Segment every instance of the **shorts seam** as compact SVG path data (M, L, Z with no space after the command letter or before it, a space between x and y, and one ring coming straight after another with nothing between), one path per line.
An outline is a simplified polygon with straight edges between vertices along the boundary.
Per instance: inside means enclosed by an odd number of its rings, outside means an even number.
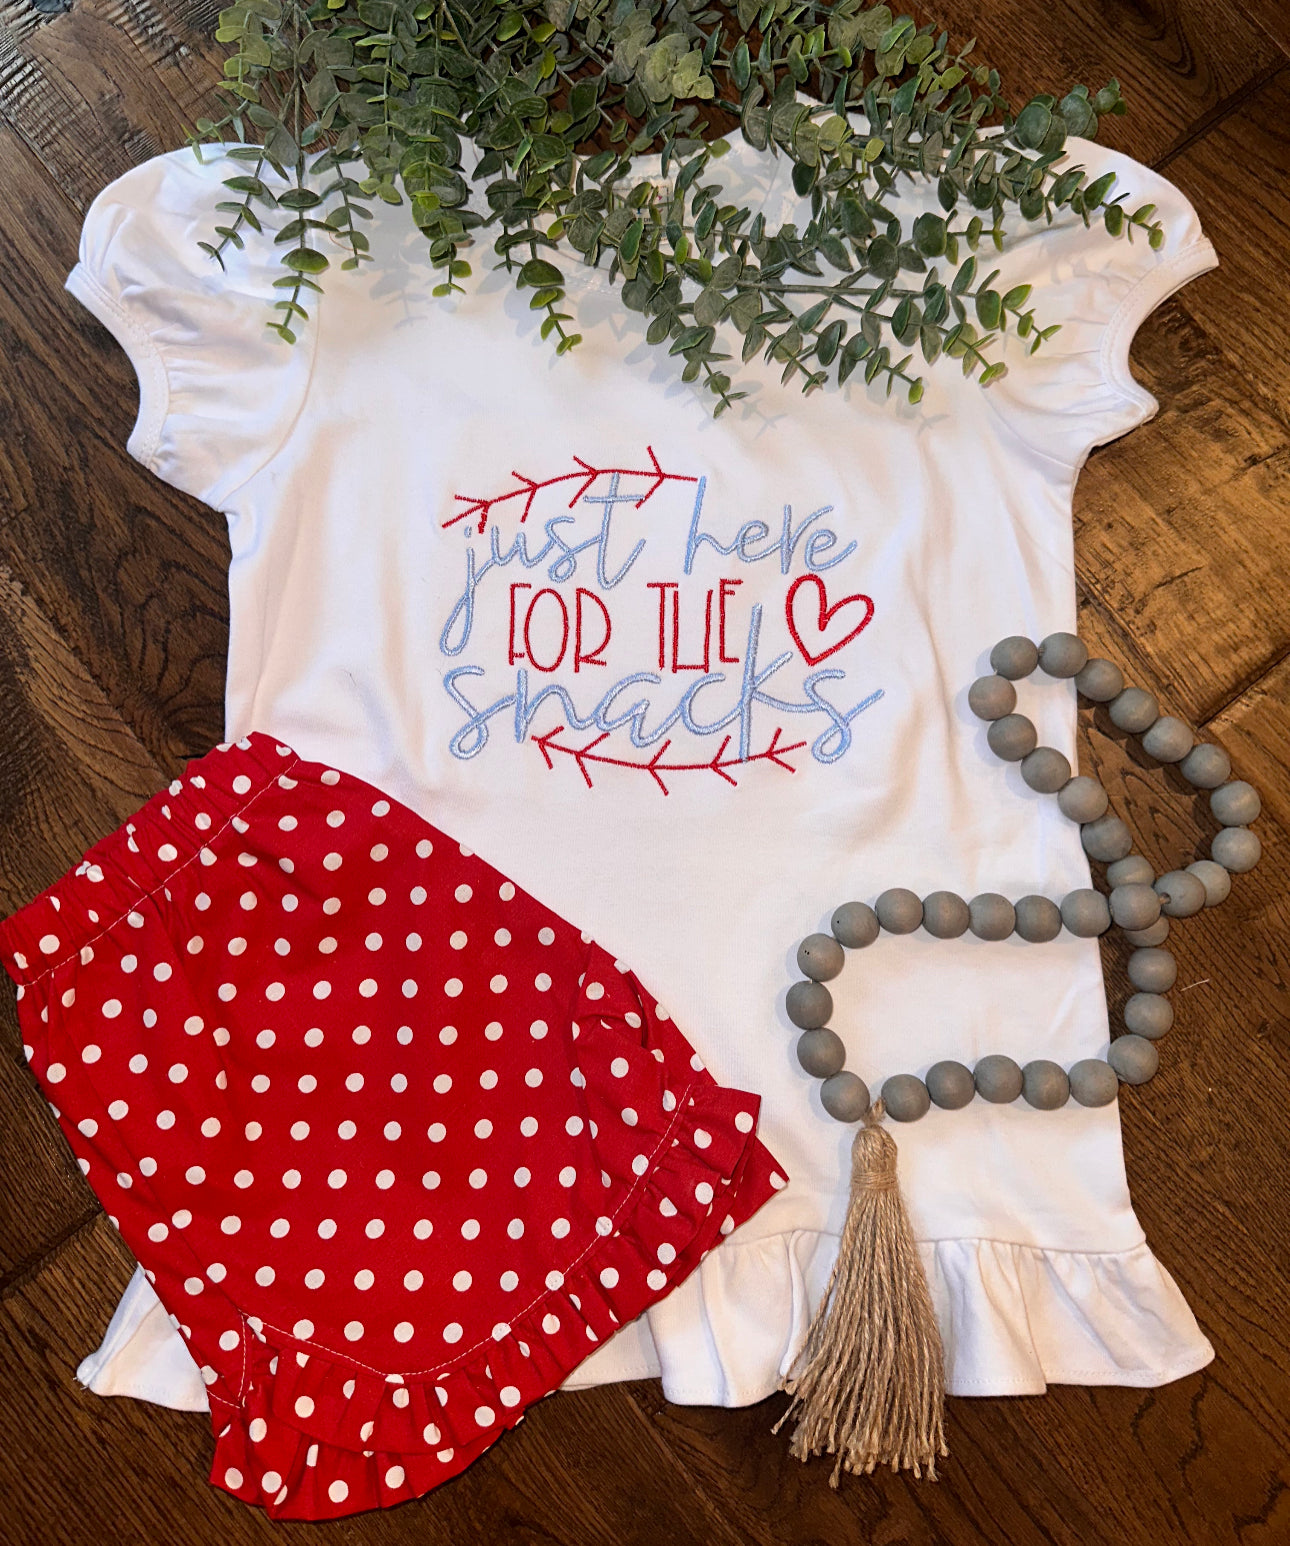
M284 774L301 763L303 759L294 752L291 762L253 796L231 813L206 841L202 842L194 853L177 865L148 890L139 890L130 903L108 923L65 956L48 964L41 973L27 980L27 985L33 988L58 969L79 957L83 950L92 946L111 932L137 903L152 899L198 859L202 850L209 847L224 835L237 817L254 806ZM126 822L125 827L129 840L133 839L135 828L133 822Z
M433 1365L420 1370L384 1371L366 1364L346 1353L323 1344L297 1338L272 1322L261 1320L262 1325L284 1337L343 1361L362 1371L385 1378L391 1373L398 1372L403 1380L449 1373L460 1367L481 1349L496 1339L485 1337L461 1352L450 1363ZM676 1113L656 1144L649 1166L628 1190L610 1217L616 1221L636 1200L648 1181L657 1171L661 1153L684 1116L689 1098L698 1081L691 1081L678 1101ZM612 1236L597 1234L563 1271L562 1276L574 1272L603 1241ZM543 1301L560 1290L548 1288L514 1313L513 1320L519 1320L533 1312Z

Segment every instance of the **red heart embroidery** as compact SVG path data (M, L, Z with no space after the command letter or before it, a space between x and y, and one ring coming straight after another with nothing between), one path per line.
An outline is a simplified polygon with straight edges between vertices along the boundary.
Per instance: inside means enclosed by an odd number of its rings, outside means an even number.
M874 601L865 594L847 595L828 607L825 584L818 575L804 574L797 579L788 590L786 598L786 620L790 635L807 664L813 667L840 650L860 634L870 622L874 613ZM816 587L818 603L818 618L813 625L822 636L831 620L842 608L862 603L865 609L862 619L842 637L818 653L812 654L804 644L795 619L795 602L801 587L810 583Z

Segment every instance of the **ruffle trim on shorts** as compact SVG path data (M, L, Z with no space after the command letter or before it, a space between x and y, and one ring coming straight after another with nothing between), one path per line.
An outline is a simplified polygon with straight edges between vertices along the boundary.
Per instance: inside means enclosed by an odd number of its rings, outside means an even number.
M687 1278L715 1243L750 1215L783 1180L746 1118L756 1097L701 1082L691 1087L657 1148L655 1160L590 1244L562 1272L552 1271L546 1290L511 1320L494 1327L492 1337L434 1369L382 1375L337 1350L297 1339L288 1332L247 1319L248 1368L240 1409L214 1399L211 1414L217 1442L210 1480L245 1501L263 1506L271 1517L324 1519L395 1504L421 1495L460 1472L585 1359L589 1352Z

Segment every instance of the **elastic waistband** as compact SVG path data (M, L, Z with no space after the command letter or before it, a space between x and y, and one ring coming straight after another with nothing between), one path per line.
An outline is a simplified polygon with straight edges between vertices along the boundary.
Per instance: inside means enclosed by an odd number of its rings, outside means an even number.
M188 765L183 775L146 803L128 822L90 849L76 866L25 907L0 924L0 960L14 981L31 984L90 946L93 940L128 915L141 899L159 890L231 826L236 831L241 812L300 763L295 751L270 737L255 732L235 743L223 744Z

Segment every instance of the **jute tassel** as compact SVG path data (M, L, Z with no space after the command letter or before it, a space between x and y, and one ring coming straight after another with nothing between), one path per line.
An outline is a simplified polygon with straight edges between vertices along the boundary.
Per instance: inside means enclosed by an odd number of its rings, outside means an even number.
M838 1456L829 1483L837 1488L841 1471L868 1473L883 1464L936 1478L935 1458L945 1455L943 1349L927 1283L896 1181L897 1144L880 1124L884 1109L880 1100L871 1107L853 1143L851 1197L837 1258L825 1296L795 1367L781 1387L794 1397L775 1429L796 1415L790 1452L802 1461L824 1452Z

